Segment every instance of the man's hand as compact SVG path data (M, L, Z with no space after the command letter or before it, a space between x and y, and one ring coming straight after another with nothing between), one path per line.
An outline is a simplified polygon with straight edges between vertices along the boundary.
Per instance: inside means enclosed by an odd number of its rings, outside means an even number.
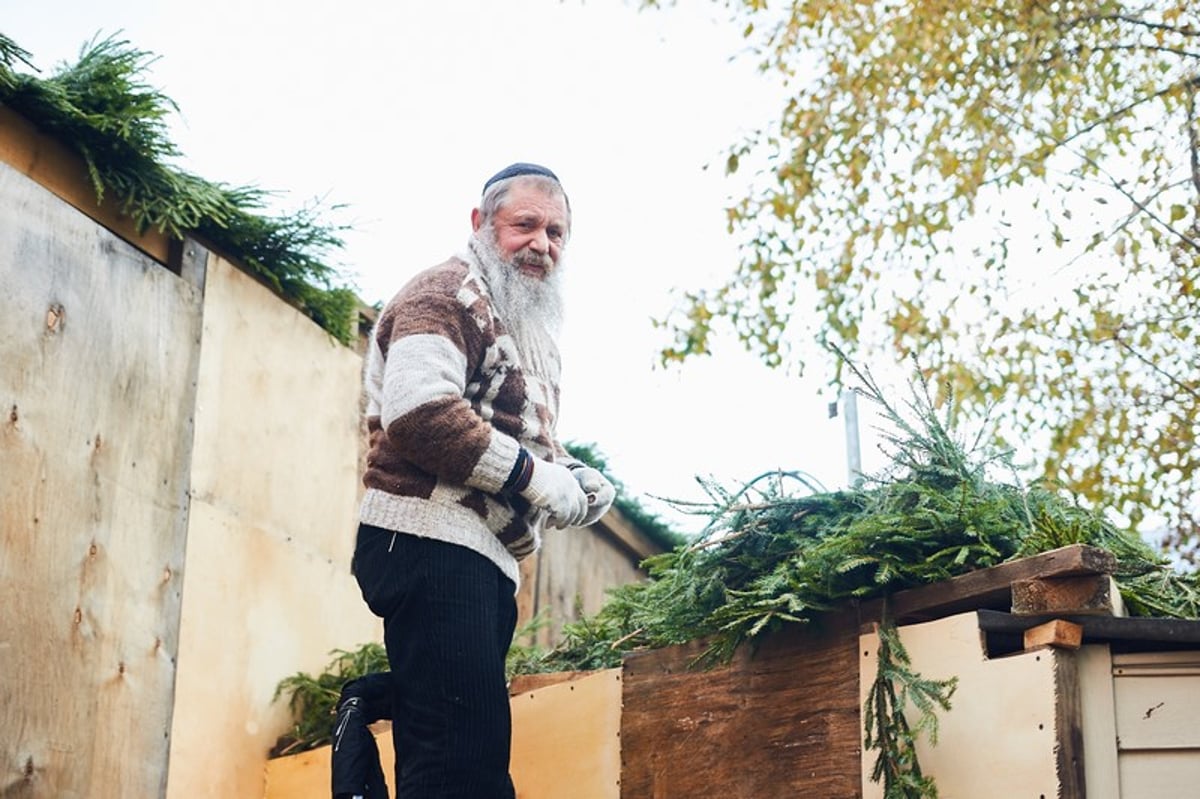
M580 525L585 526L591 525L604 515L610 508L615 498L615 489L611 482L603 476L601 472L591 467L583 466L571 470L580 487L585 493L588 503L588 510Z
M548 511L551 519L550 526L560 529L580 525L588 513L588 501L583 489L572 474L566 467L535 458L528 485L519 492L532 504Z

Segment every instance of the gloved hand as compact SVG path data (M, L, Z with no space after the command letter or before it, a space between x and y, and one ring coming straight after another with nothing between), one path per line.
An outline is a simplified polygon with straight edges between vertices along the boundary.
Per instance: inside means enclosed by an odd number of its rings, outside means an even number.
M550 517L550 526L559 529L580 525L588 512L588 504L586 495L573 475L566 467L535 458L528 485L519 493L533 505L548 510Z
M580 525L585 526L591 525L605 514L611 506L615 498L615 489L611 482L599 471L591 467L583 466L570 470L581 488L585 492L588 503L588 510Z

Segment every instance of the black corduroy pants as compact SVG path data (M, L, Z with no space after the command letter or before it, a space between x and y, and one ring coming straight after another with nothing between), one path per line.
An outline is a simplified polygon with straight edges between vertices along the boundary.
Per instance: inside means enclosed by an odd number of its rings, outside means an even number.
M354 571L367 605L384 621L384 640L391 672L397 799L514 799L515 794L508 769L511 739L511 715L503 664L516 625L515 585L489 559L465 547L361 524L354 556Z

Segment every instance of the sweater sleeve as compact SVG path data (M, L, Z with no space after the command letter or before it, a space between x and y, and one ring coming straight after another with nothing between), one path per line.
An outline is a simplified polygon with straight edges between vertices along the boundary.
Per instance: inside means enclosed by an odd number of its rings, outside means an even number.
M384 338L374 342L384 356L380 390L380 425L405 459L436 477L496 494L503 488L519 458L520 447L516 439L499 431L479 415L466 396L468 380L485 347L478 319L450 288L434 286L398 296Z

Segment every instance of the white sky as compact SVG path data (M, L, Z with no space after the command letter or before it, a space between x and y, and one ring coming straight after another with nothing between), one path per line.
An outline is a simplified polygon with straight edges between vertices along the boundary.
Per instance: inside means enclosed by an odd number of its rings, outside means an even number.
M469 213L487 176L515 160L542 162L559 174L571 198L575 222L568 254L568 304L560 439L596 443L616 475L652 510L685 531L698 529L702 519L677 517L647 494L694 501L706 498L694 478L703 475L733 487L774 468L804 470L832 489L846 484L844 427L825 410L837 396L820 382L768 371L727 339L720 355L666 370L656 367L656 353L666 340L650 323L670 310L673 290L706 286L732 270L737 252L725 229L724 206L739 187L722 174L726 148L776 114L777 94L748 58L730 59L744 49L739 27L724 20L718 3L686 0L666 11L642 12L623 0L378 0L209 0L203 4L150 0L0 0L0 30L28 50L43 73L76 57L85 41L114 33L158 57L148 79L181 107L170 134L187 158L178 165L208 180L279 191L281 209L294 210L317 196L349 207L340 219L355 225L339 258L365 301L387 300L411 275L462 248L469 233ZM865 468L879 468L871 414L860 401Z

